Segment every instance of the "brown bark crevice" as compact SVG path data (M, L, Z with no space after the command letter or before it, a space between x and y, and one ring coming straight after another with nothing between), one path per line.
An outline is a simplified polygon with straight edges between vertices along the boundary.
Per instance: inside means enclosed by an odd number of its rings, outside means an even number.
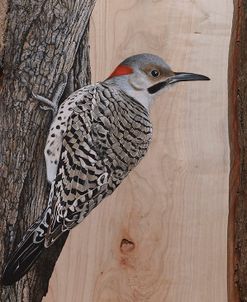
M51 113L43 111L36 100L31 98L31 91L52 99L57 89L64 81L64 76L68 76L68 82L64 92L62 88L61 100L78 88L89 83L90 79L88 32L89 19L96 0L72 1L33 1L13 1L9 2L5 40L2 84L0 92L0 196L1 207L0 212L1 219L0 224L1 237L0 254L0 266L3 267L3 263L19 241L24 232L28 227L42 212L46 206L49 189L46 179L45 165L43 151L50 123L52 119ZM12 287L5 287L0 284L0 301L41 301L47 290L48 282L57 258L66 239L66 234L59 242L46 251L31 271Z

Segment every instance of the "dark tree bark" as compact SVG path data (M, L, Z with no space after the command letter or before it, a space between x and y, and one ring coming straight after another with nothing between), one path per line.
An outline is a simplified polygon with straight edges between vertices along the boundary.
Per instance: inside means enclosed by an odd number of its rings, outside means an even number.
M0 51L2 59L0 94L0 218L1 243L0 248L0 262L1 268L27 228L42 212L46 205L49 189L47 182L43 152L48 130L52 119L52 114L41 109L38 101L32 98L31 92L53 99L57 91L61 92L61 100L75 90L87 84L90 79L88 35L88 24L95 0L45 0L41 1L33 0L8 0L4 45ZM0 285L0 301L30 301L34 302L40 301L47 291L48 284L52 271L66 238L62 239L44 254L29 273L13 286L7 287Z
M229 57L229 129L231 165L230 176L230 193L229 214L228 237L228 298L229 302L247 301L247 25L247 1L241 0L234 0L234 12L232 32Z

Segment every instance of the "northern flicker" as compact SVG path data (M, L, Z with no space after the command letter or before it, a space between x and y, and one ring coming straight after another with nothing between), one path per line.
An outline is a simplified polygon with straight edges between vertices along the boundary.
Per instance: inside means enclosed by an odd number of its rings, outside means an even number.
M28 230L5 266L2 282L6 285L11 284L20 279L31 267L43 250L51 246L62 233L69 231L83 220L106 196L110 195L128 174L139 162L147 152L152 136L152 127L149 116L149 109L155 96L169 86L180 81L210 80L205 76L191 73L175 72L158 56L150 54L139 54L128 58L121 63L107 79L94 85L90 85L76 91L63 102L51 126L45 149L45 155L48 181L52 184L47 207L43 213Z

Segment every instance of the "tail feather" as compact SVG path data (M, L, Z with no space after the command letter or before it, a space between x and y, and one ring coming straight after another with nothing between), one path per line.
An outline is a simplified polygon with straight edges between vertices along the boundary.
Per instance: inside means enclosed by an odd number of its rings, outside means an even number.
M46 232L40 228L41 223L43 219L38 219L28 230L22 240L18 245L16 249L9 259L4 269L2 277L2 283L5 285L10 285L15 282L19 280L22 276L26 274L40 255L44 247L44 240ZM36 231L39 230L39 232Z

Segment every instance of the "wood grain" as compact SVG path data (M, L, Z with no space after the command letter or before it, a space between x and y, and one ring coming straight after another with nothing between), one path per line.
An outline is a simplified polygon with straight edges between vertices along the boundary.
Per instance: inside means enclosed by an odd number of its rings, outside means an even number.
M243 144L240 131L242 123L239 123L239 106L242 98L239 97L240 86L239 79L242 71L240 55L241 57L241 42L243 41L241 33L244 32L244 22L242 22L244 13L242 1L237 0L232 2L234 3L234 9L232 25L232 29L229 52L228 80L229 100L228 108L229 116L229 134L230 156L229 190L229 205L228 228L228 279L228 302L236 302L241 301L240 295L243 301L243 296L246 292L246 288L241 286L244 284L246 279L244 275L243 276L239 275L239 254L243 260L247 256L243 253L245 245L245 235L241 238L238 233L240 229L236 219L239 207L242 211L241 196L244 192L241 186L241 180L243 181L245 177L241 174L241 165L243 165L244 151ZM242 269L245 270L246 266L242 262ZM245 225L245 220L242 224ZM244 205L245 203L245 196L244 198Z
M227 298L226 280L229 152L228 147L227 116L227 62L232 13L232 1L213 0L175 1L142 1L132 0L126 1L98 0L91 24L91 52L93 77L95 81L104 79L121 60L130 55L142 52L150 52L162 56L177 71L185 71L198 72L209 76L212 80L208 82L198 82L181 84L169 90L156 101L152 113L154 128L154 136L152 145L146 157L112 196L103 202L82 224L72 231L55 268L47 296L42 302L70 301L77 302L137 302L141 301L158 302L213 302L225 302Z

